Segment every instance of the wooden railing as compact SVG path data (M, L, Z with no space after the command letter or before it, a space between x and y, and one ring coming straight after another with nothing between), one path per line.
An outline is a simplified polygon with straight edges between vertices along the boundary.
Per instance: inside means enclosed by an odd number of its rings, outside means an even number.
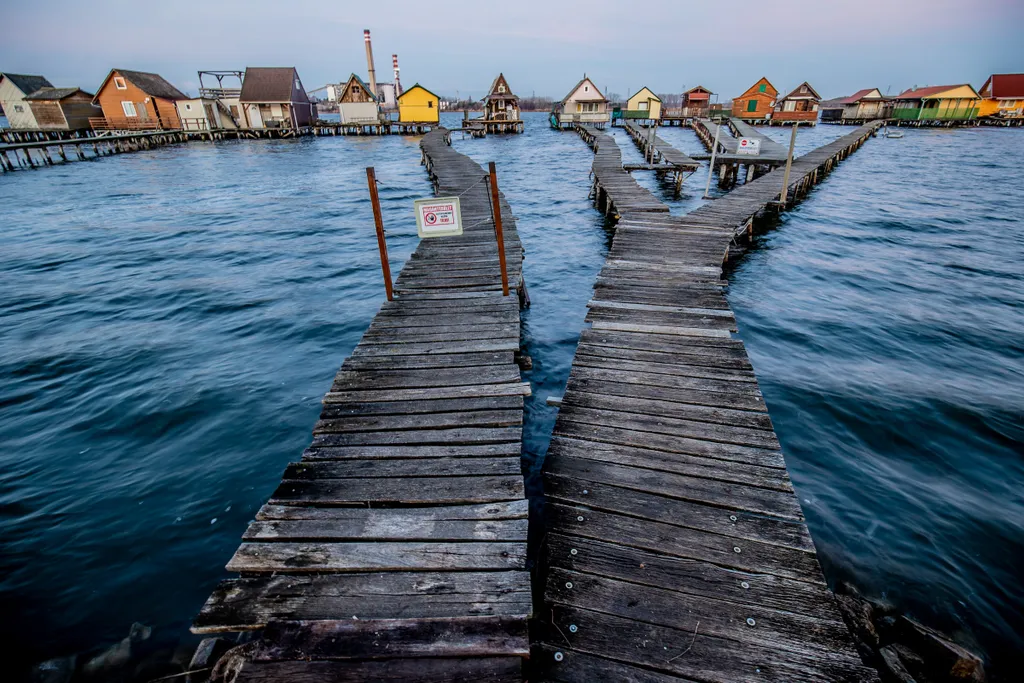
M105 117L90 117L89 122L92 129L98 131L125 130L175 130L180 129L180 125L176 125L178 121L170 122L162 122L155 119L143 119L136 117L106 118Z

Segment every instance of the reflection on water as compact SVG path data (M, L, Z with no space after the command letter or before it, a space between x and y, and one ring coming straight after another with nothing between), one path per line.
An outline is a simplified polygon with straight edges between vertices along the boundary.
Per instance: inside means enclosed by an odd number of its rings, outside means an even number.
M416 243L410 201L432 191L419 162L418 139L395 136L190 144L7 175L0 182L2 262L0 266L0 368L8 380L0 388L0 614L0 640L22 660L37 660L117 641L137 619L155 626L155 637L175 642L218 579L249 520L309 440L321 396L384 297L362 167L376 165L395 271ZM830 580L848 579L935 624L970 632L1006 666L1020 656L1023 601L1016 587L1024 521L1021 498L1022 311L1022 199L1005 189L1022 184L1006 141L1022 131L908 131L905 140L872 140L765 236L732 273L731 297ZM534 306L523 314L523 344L534 360L524 440L531 495L556 413L544 399L562 393L592 287L613 231L588 201L591 152L575 134L548 129L544 114L528 114L525 135L470 140L453 133L455 147L482 163L494 159L526 250L524 271ZM687 180L678 199L648 171L634 173L679 215L702 203L706 166ZM844 129L825 126L798 132L798 153L839 136ZM687 153L703 151L692 131L668 127L658 134ZM641 157L624 132L614 131L627 163ZM765 130L784 142L787 129Z

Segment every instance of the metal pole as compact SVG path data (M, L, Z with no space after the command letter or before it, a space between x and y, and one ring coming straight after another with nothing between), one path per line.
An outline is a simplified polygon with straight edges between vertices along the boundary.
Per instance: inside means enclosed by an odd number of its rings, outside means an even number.
M791 166L792 162L798 125L800 122L794 122L791 134L791 138L789 146L788 155L783 178L783 186L781 194L780 207L783 208L785 207L788 195L788 190Z
M393 301L393 288L388 258L382 217L375 175L374 167L367 167L366 171L375 224L382 269L385 285L387 300Z
M494 226L497 245L503 296L508 296L509 292L508 277L507 273L503 232L495 163L493 161L489 163L489 170Z
M717 125L712 151L705 193L704 194L704 199L708 199L711 180L717 153L717 149L721 127L721 120Z

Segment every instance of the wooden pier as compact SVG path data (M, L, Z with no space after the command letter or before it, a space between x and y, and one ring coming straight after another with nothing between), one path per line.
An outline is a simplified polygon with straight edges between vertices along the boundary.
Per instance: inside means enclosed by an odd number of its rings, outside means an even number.
M653 165L656 171L662 174L671 174L676 194L680 193L686 174L693 172L699 167L699 163L666 142L656 134L656 129L646 128L641 127L635 120L625 120L622 126L649 163Z
M483 168L448 145L448 132L439 127L421 141L424 163L440 195L460 196L465 234L422 241L397 278L395 301L385 303L327 392L311 446L285 470L283 481L257 515L226 568L242 576L220 583L194 622L195 633L259 630L257 638L226 656L215 672L219 681L494 681L518 683L528 650L527 620L531 612L531 590L526 564L527 510L520 464L524 395L529 393L514 358L519 349L522 250L510 208L500 196L510 289L503 297L489 186Z
M197 134L178 131L157 131L159 132L136 133L117 135L101 135L78 138L59 138L0 145L0 167L4 172L48 166L77 160L81 161L124 153L151 149L155 147L186 142Z
M593 184L591 194L599 210L607 215L616 216L629 212L669 212L668 207L657 199L647 190L639 185L633 177L623 168L620 149L612 137L589 125L578 124L577 129L581 137L594 149L595 158L592 168Z
M785 164L788 154L786 148L759 132L752 126L742 121L729 119L727 123L717 123L707 119L694 119L691 126L700 140L708 150L707 154L693 155L696 160L709 160L714 156L715 163L719 168L719 187L732 187L739 181L741 165L746 168L745 180L749 181L760 177L774 168ZM760 155L738 154L739 141L738 137L754 138L760 141ZM715 141L716 136L718 141L716 149Z
M732 246L750 232L752 216L780 203L783 171L773 171L682 217L668 216L663 209L644 205L620 213L614 240L589 305L589 328L582 333L544 465L547 533L540 571L546 574L539 643L533 648L534 680L586 683L598 681L754 683L875 682L877 673L862 664L824 579L764 401L725 296L722 269ZM875 132L872 124L797 159L792 166L789 196L804 192ZM606 187L611 205L633 206L633 189L623 185ZM604 161L594 158L595 176Z

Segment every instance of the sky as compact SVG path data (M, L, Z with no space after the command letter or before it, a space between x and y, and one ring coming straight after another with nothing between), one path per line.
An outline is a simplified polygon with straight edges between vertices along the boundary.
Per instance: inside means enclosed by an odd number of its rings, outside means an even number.
M765 75L783 93L808 80L824 98L848 95L861 88L876 87L894 94L913 86L969 83L978 89L990 73L1024 72L1021 28L1024 24L1024 0L859 0L850 4L829 0L777 0L772 3L732 0L722 3L676 0L559 2L528 0L506 3L475 0L389 0L385 3L307 0L208 0L204 3L142 3L119 0L35 0L30 3L4 0L3 22L9 29L0 45L0 71L44 75L57 87L77 86L94 93L112 67L157 72L190 95L198 89L198 70L241 70L248 66L296 66L306 90L346 80L351 72L367 77L362 29L371 29L378 81L391 81L391 53L398 53L403 88L418 82L442 96L481 97L500 70L518 95L560 98L586 73L605 91L627 96L646 85L658 93L677 93L701 83L728 101ZM58 27L42 32L39 25Z

